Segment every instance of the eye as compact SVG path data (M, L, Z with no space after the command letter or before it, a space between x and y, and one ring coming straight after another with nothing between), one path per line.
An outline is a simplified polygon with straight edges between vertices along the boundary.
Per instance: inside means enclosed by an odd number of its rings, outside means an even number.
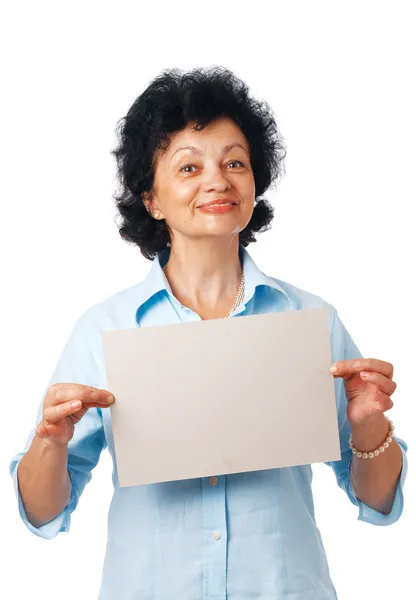
M238 162L238 166L243 167L244 167L244 163L243 162L238 160L233 160L235 161L230 161L227 166L229 166L231 164L237 164Z
M194 171L189 171L185 169L196 168L197 168L196 165L190 164L186 164L186 165L181 166L179 170L182 172L186 172L189 173Z

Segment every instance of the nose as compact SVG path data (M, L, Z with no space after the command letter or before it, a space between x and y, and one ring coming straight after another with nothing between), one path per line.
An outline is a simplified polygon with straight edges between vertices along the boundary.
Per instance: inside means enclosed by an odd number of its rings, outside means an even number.
M220 193L225 191L229 189L231 185L226 175L221 168L215 168L206 170L203 184L202 183L202 188L204 192L215 192Z

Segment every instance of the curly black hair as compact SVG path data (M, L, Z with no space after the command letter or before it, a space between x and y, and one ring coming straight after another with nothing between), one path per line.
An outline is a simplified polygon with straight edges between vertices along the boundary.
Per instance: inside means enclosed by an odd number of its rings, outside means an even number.
M167 149L172 134L193 123L196 130L202 129L215 119L221 117L229 117L238 125L248 141L255 184L255 207L250 221L240 235L240 243L244 246L256 241L255 233L267 230L273 218L274 211L269 202L261 196L283 172L286 149L283 139L278 130L272 109L264 100L260 101L250 97L248 86L225 67L214 66L183 72L178 69L167 69L154 79L141 95L135 100L125 116L118 121L116 126L117 146L111 153L116 159L119 190L114 196L118 212L122 219L119 229L120 236L129 243L139 246L143 256L151 260L157 253L170 245L170 236L166 222L153 219L148 213L143 201L143 193L151 191L153 186L155 158L158 151Z

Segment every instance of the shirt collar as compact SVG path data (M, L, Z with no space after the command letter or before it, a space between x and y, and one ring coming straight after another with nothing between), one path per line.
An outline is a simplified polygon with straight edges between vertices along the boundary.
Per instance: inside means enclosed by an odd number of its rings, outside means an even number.
M294 308L293 302L286 291L277 280L264 274L258 267L253 259L244 247L240 245L240 259L244 267L245 283L245 293L244 302L246 305L253 296L258 286L265 286L273 288L280 292L287 300L292 309ZM163 269L169 259L170 249L167 248L156 254L151 268L148 275L142 285L142 293L139 299L138 310L148 301L158 294L164 292L172 296L174 296Z

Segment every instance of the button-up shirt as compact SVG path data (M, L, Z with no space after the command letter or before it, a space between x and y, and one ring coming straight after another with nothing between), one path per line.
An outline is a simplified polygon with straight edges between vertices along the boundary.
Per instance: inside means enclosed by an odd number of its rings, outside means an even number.
M68 469L72 486L69 504L52 521L37 528L29 522L19 492L17 477L18 463L30 445L42 415L42 398L36 423L23 450L11 461L10 470L13 477L20 515L27 528L38 536L49 539L69 530L71 517L103 449L108 448L112 458L114 492L109 511L108 537L99 600L241 600L252 598L263 600L335 600L337 596L330 575L324 548L315 520L311 486L312 474L311 465L306 465L224 475L215 473L208 477L119 488L110 409L93 408L76 424L74 436L68 446ZM201 320L199 315L181 304L174 296L162 268L168 259L168 249L157 255L145 280L87 309L76 322L45 391L54 383L71 382L107 389L101 332ZM230 317L321 307L327 308L333 362L362 356L333 307L321 298L281 280L265 275L257 266L247 251L241 247L240 253L245 275L245 297ZM403 487L407 471L406 442L396 437L402 452L402 468L391 512L385 516L357 499L351 486L350 469L352 454L349 444L350 427L346 414L347 402L342 378L334 379L342 460L325 463L334 470L335 480L356 508L358 519L376 525L388 525L398 520L403 510Z

